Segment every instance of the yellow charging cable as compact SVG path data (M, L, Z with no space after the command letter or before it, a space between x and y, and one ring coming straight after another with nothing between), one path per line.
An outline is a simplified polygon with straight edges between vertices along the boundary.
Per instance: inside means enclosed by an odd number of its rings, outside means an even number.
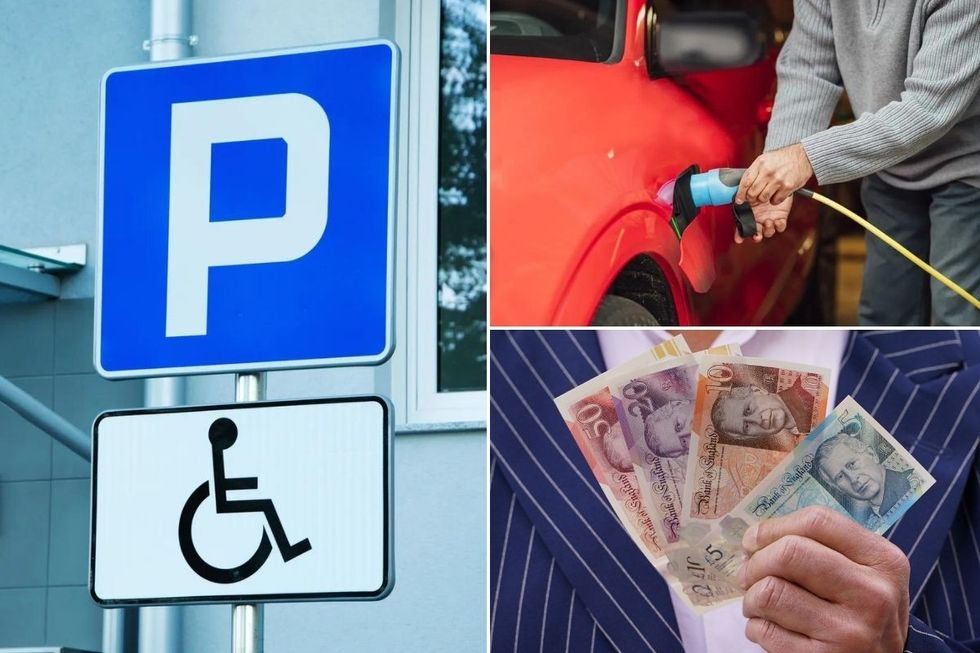
M808 189L799 189L797 193L813 199L839 212L857 223L897 251L910 261L967 301L980 311L980 301L954 282L914 254L887 234L857 214L840 204L820 194Z

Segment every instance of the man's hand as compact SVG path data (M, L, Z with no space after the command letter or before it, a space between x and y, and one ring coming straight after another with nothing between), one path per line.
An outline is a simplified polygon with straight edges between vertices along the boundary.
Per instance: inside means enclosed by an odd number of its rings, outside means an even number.
M763 203L752 205L752 210L755 217L757 232L753 237L754 241L759 242L764 238L772 237L776 233L781 233L786 229L788 217L793 204L793 197L791 194L785 201L778 205ZM734 237L736 243L740 244L745 241L736 228Z
M785 516L768 519L745 532L743 543L750 556L741 569L739 579L746 592L742 609L747 618L746 637L771 653L901 653L906 640L909 617L909 563L902 551L882 537L867 530L848 518L825 508L811 507Z
M760 203L780 204L795 191L803 187L814 173L806 152L801 144L795 144L759 156L744 173L735 198L737 203L748 202L753 205Z

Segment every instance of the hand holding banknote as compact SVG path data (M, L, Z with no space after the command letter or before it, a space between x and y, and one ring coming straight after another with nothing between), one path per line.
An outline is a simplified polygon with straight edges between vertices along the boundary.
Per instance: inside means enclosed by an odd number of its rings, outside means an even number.
M734 350L694 356L679 349L668 361L650 353L606 372L556 398L556 404L618 517L669 585L698 614L737 599L747 587L746 615L752 617L746 635L771 651L900 651L908 619L908 564L901 552L881 537L935 481L899 442L850 396L826 416L828 370L789 362L743 357Z
M903 650L909 619L909 562L902 551L883 537L866 529L838 512L822 507L810 507L796 512L762 521L744 534L743 545L750 556L739 572L739 582L746 591L742 610L749 619L745 636L771 653L846 653L856 651L871 653L891 653Z

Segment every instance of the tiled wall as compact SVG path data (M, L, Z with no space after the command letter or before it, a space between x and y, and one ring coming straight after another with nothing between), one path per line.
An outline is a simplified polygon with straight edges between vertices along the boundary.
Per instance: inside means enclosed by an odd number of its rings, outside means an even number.
M89 464L0 403L0 647L52 645L94 650L101 649L102 612L90 598L87 588L88 558ZM95 416L103 410L142 405L143 381L106 381L95 373L92 363L92 300L64 300L0 306L0 373L87 433Z

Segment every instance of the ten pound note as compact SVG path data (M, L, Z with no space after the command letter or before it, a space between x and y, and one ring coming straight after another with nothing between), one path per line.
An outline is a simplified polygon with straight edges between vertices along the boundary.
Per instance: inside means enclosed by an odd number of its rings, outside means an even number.
M748 357L704 356L700 359L684 497L686 523L710 521L723 517L764 479L827 414L829 369Z

